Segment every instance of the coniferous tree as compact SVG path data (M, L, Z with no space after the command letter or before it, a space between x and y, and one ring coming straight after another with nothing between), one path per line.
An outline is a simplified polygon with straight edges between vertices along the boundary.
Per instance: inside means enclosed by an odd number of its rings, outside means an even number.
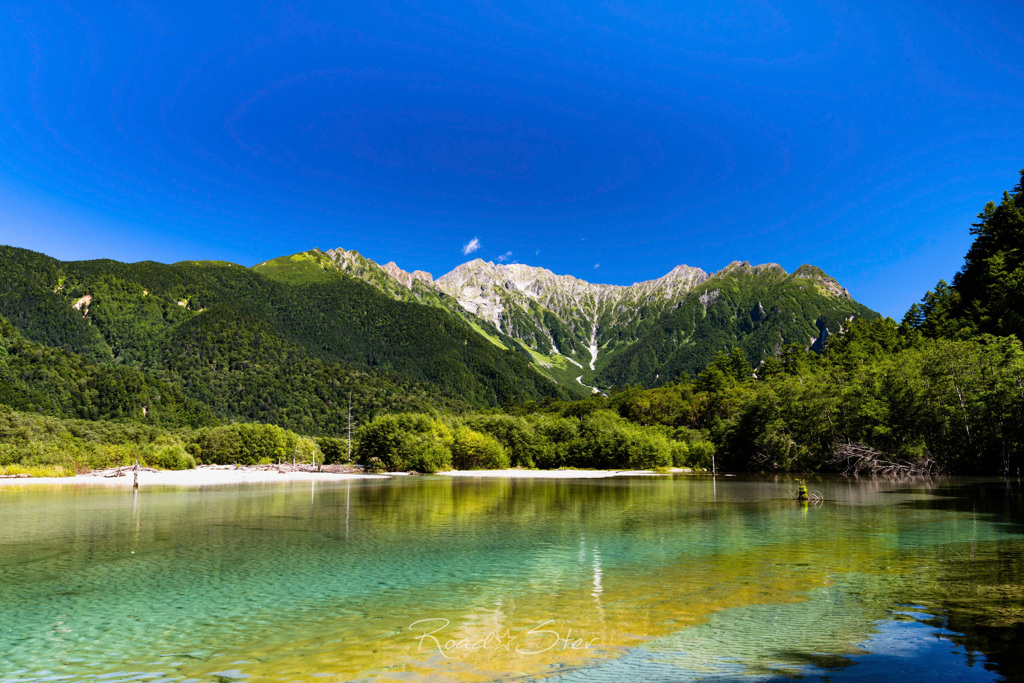
M928 336L943 338L968 338L978 334L1013 335L1024 338L1024 210L1024 168L1019 183L1009 192L1004 192L1000 205L990 201L978 216L979 222L972 224L971 234L976 237L965 258L964 265L954 277L951 286L941 279L937 286L926 294L921 303L911 307L904 319L904 327L919 330Z

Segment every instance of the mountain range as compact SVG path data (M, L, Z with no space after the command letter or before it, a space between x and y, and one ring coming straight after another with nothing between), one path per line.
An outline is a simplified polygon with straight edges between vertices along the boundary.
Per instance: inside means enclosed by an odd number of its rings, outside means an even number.
M754 365L792 342L820 350L828 336L856 317L875 318L877 314L853 300L847 289L816 267L803 265L790 275L778 264L753 265L736 261L716 273L681 264L660 278L627 286L596 284L529 265L492 263L477 259L463 264L435 280L430 273L418 270L409 273L392 262L381 266L353 251L341 249L315 250L264 262L253 269L273 277L297 277L302 270L329 272L333 270L361 279L396 299L424 303L441 308L461 318L499 346L524 348L538 372L565 386L606 389L635 383L654 387L701 371L719 352L741 347Z
M382 266L354 251L317 249L267 261L250 268L225 262L123 263L107 260L64 262L24 249L0 246L0 402L16 408L69 417L140 418L170 424L198 424L216 420L267 421L306 433L341 434L348 404L366 419L382 412L445 409L569 398L631 385L658 386L701 371L719 352L741 347L754 365L792 343L816 348L854 317L878 317L818 268L802 266L790 275L776 264L753 266L738 261L715 273L680 265L659 279L623 286L595 284L537 267L471 261L436 279L424 271L407 272L391 262Z

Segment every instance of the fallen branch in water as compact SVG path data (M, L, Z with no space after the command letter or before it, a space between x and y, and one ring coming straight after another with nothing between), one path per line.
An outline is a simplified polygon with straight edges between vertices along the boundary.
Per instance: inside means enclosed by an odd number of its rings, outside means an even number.
M829 464L835 467L840 473L851 476L880 476L911 477L928 476L938 473L938 465L931 459L926 457L913 461L903 461L897 460L860 442L846 442L836 446Z

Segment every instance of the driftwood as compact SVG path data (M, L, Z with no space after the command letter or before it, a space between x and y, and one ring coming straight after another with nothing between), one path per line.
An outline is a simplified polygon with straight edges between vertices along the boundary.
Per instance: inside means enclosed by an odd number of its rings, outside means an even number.
M195 469L224 470L265 471L271 471L283 474L295 472L302 472L311 473L315 472L338 473L361 473L365 470L361 466L349 464L339 464L329 465L302 463L293 464L285 462L273 464L251 465L200 465Z
M314 466L308 463L292 465L288 463L280 464L254 465L199 465L196 470L217 470L272 471L284 474L294 472L358 473L363 473L364 469L360 466L349 464L321 465ZM135 465L104 469L94 470L86 474L89 476L112 478L125 476L136 472ZM139 466L137 472L161 472L162 470ZM27 477L31 475L0 475L1 478Z
M852 476L879 476L912 477L927 476L937 473L938 467L934 461L927 457L912 461L899 461L860 442L846 442L836 446L833 455L829 461L840 473Z
M126 466L101 470L97 470L91 473L93 476L101 476L105 478L111 478L125 476L130 472L140 471L153 472L160 471L152 468L142 467L135 468L137 467L133 465L131 466Z

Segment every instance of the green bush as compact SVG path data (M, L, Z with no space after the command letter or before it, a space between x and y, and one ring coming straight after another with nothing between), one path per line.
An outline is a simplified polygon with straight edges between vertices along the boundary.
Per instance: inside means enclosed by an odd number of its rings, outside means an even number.
M424 473L434 473L440 471L452 469L452 451L442 443L428 438L423 438L416 452L411 458L410 469Z
M711 469L712 465L712 459L715 453L715 447L713 443L709 441L700 440L691 442L687 444L689 455L690 466L706 469Z
M579 420L571 418L564 418L545 415L535 415L534 429L539 442L535 457L535 463L537 467L547 469L572 466L570 450L579 435Z
M509 467L509 459L502 445L493 436L472 430L467 427L460 427L455 433L451 449L452 465L457 469L463 470L482 469L503 469Z
M624 451L621 419L614 413L608 410L597 410L591 412L581 419L577 438L568 446L569 457L566 463L570 467L609 469L624 467L629 455Z
M670 444L672 467L685 467L689 466L690 459L689 448L686 443L675 441L671 441Z
M349 462L348 451L348 443L347 439L330 437L317 437L315 440L323 456L323 464L332 464L345 463Z
M627 465L630 469L663 469L671 466L673 461L670 441L660 433L634 428L626 431L624 447L628 454Z
M197 435L194 441L188 446L188 450L196 459L208 464L228 464L253 465L281 460L290 461L294 459L301 463L311 463L317 456L317 445L312 439L305 438L275 425L247 423L203 429Z
M479 414L467 418L466 423L472 429L488 434L498 440L506 450L511 466L530 468L535 466L538 458L542 456L546 444L538 435L529 421L522 417L500 414Z
M177 470L192 469L196 467L196 460L192 455L185 451L184 447L180 444L176 444L161 448L154 454L147 459L148 464L164 469L171 470Z
M413 470L434 472L451 466L451 448L452 439L450 429L442 422L424 414L384 414L359 428L358 443L354 455L358 462L368 468L373 465L387 471L406 471Z

